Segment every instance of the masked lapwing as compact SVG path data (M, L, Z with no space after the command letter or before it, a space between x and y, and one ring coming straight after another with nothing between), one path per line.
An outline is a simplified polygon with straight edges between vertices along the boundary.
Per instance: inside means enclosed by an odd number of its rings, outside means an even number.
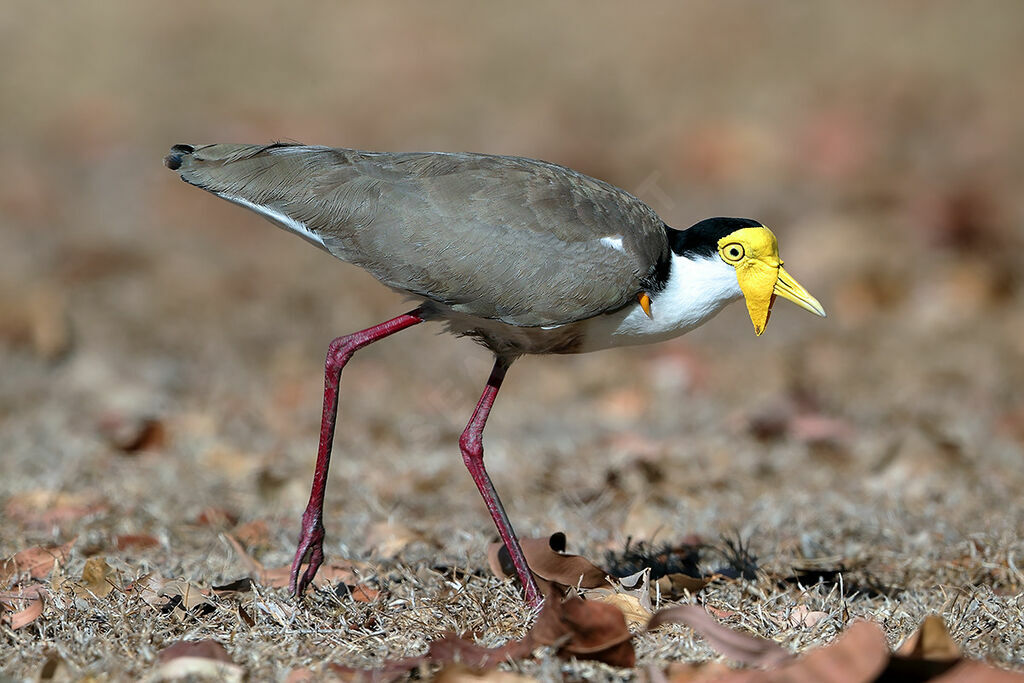
M459 442L463 459L494 521L532 606L542 600L518 541L483 463L482 431L503 379L514 359L526 354L568 354L667 340L706 323L728 303L744 297L756 335L764 332L776 295L824 317L823 306L783 269L774 233L757 221L739 218L708 218L683 231L668 227L648 205L619 188L558 165L528 158L461 153L384 153L277 143L268 145L174 145L164 162L187 182L255 212L331 254L368 271L385 285L416 300L416 308L373 327L334 339L327 354L322 424L311 494L291 572L290 588L298 596L311 582L323 560L323 504L337 414L341 370L358 349L423 321L442 321L454 335L472 337L494 352L494 365L481 398Z

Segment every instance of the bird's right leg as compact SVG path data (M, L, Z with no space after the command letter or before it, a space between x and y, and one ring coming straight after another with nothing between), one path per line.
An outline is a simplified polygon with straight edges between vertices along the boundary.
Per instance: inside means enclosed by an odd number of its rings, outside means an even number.
M323 560L324 527L322 521L325 491L337 417L339 383L342 370L355 352L363 347L423 321L421 309L417 309L361 331L334 339L329 346L325 366L325 383L322 420L318 451L310 498L302 519L302 528L299 543L290 571L290 589L294 597L300 595L311 582ZM308 565L300 580L299 573L303 563L308 561Z

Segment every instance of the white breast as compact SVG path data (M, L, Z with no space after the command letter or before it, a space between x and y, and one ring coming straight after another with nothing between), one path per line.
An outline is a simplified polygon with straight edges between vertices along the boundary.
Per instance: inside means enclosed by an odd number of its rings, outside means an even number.
M736 276L735 269L717 256L689 259L673 254L669 277L665 289L652 297L650 319L638 304L585 321L586 331L581 351L585 352L617 346L650 343L675 337L694 329L713 317L726 305L742 296Z

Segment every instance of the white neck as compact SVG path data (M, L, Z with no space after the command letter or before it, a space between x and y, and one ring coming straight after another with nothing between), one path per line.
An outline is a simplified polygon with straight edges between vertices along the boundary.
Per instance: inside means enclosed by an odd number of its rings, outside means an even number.
M716 255L709 257L697 257L693 260L673 254L666 288L651 298L651 317L647 316L638 303L612 313L588 320L582 351L588 351L617 346L656 342L682 335L709 320L727 304L742 297L734 267L724 262Z

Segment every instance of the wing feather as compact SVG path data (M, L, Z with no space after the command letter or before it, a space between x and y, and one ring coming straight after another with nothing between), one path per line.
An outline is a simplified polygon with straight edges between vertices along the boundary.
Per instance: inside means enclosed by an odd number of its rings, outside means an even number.
M662 221L644 203L620 189L558 165L524 158L471 154L421 153L380 153L280 144L264 146L214 145L199 147L176 146L171 152L185 180L246 207L299 234L343 260L361 266L390 287L441 303L459 312L522 326L560 326L630 304L669 251Z

